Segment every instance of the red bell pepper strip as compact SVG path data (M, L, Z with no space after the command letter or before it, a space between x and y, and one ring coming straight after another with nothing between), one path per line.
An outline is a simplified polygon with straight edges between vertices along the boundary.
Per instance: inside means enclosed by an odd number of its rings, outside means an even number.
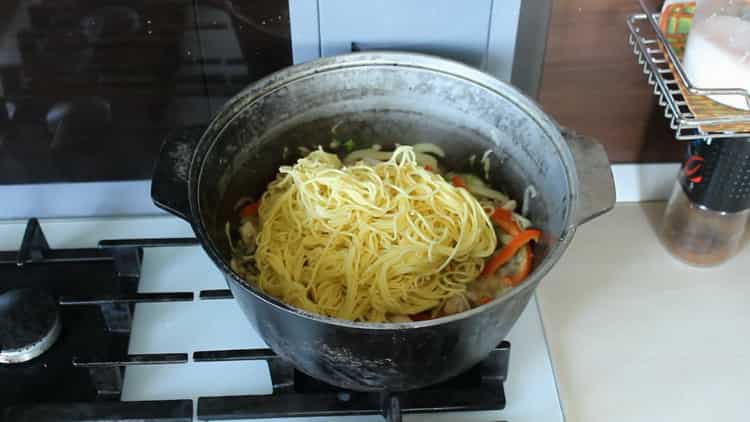
M462 188L466 188L466 186L464 182L459 176L455 175L451 178L452 183L455 187Z
M527 277L531 270L533 259L533 254L531 250L531 247L527 244L521 252L524 254L523 260L519 269L510 279L510 285L515 286L519 284Z
M521 229L516 222L512 219L512 212L502 208L497 208L491 216L491 220L504 231L510 235L514 236L521 232Z
M409 316L412 321L423 321L431 319L431 315L430 311L425 311L420 313L411 315Z
M482 271L482 275L488 275L493 274L503 265L512 259L516 252L531 241L538 241L541 234L540 230L528 229L519 233L493 257L487 263Z
M260 201L257 201L257 202L246 205L240 210L239 215L241 218L245 218L256 215L258 212L260 204Z

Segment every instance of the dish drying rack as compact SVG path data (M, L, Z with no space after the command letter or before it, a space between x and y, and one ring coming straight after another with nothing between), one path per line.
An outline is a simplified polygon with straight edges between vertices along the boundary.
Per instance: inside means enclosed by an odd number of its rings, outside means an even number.
M643 1L639 0L643 13L629 15L626 20L629 31L629 42L639 62L643 67L643 73L647 76L649 85L653 86L653 94L658 97L659 105L664 108L664 115L670 122L670 127L675 131L677 140L687 140L750 137L750 112L739 110L735 112L707 115L703 113L699 116L690 108L697 103L714 103L705 96L743 96L750 107L750 91L742 89L711 89L696 87L689 80L680 59L659 27L660 14L653 11Z

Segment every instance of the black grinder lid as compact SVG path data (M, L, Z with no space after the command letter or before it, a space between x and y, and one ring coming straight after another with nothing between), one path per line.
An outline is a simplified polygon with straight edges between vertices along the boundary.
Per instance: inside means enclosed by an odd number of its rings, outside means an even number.
M731 138L729 139L715 139L709 142L701 140L690 143L680 172L679 179L684 191L691 201L714 211L737 212L750 209L750 138Z

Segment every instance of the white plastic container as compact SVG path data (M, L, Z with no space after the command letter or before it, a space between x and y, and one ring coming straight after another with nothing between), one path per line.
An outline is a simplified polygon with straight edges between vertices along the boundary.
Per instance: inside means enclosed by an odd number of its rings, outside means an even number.
M689 34L683 62L684 67L691 82L695 87L707 89L716 88L741 88L750 92L750 0L698 0L693 23ZM746 97L738 95L712 95L710 99L741 110L750 110Z

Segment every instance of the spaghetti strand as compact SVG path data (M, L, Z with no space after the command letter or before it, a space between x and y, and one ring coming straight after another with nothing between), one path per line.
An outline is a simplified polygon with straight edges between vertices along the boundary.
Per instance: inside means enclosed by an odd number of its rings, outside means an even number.
M258 211L259 229L256 240L255 261L258 272L247 278L265 292L289 304L311 312L348 320L379 322L386 320L388 314L416 314L435 308L450 298L465 293L469 284L481 275L486 260L498 248L494 226L481 203L463 188L455 187L441 176L419 164L411 146L398 146L387 161L371 165L360 161L345 167L336 155L327 153L320 149L312 152L292 166L281 166L279 176L269 186L261 199Z

